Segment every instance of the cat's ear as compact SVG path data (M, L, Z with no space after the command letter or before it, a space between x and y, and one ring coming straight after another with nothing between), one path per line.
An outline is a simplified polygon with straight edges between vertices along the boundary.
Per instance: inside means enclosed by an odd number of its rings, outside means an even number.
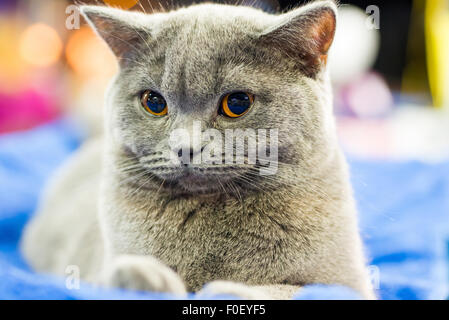
M265 46L269 46L294 59L302 66L304 72L309 76L314 76L327 62L328 51L333 41L336 29L337 6L333 0L326 1L317 1L283 14L279 16L277 22L260 36L260 40Z
M146 29L145 24L148 24L147 16L137 12L131 12L107 7L97 6L81 6L80 11L88 23L107 44L118 59L120 65L126 65L133 54L138 54L142 43L148 40L150 31Z

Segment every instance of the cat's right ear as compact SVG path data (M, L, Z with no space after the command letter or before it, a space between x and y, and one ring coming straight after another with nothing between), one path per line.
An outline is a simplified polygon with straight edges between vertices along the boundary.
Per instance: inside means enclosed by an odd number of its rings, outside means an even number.
M142 43L148 41L150 31L144 26L148 24L148 16L137 12L131 12L107 7L97 6L80 6L80 11L88 23L95 31L106 43L118 59L121 66L125 66L131 61L132 57L138 54Z
M306 75L313 77L327 62L328 51L333 41L336 29L337 7L335 0L324 0L320 1L315 1L286 13L278 16L276 23L264 32L260 37L260 41L263 45L279 51L286 56L295 60Z

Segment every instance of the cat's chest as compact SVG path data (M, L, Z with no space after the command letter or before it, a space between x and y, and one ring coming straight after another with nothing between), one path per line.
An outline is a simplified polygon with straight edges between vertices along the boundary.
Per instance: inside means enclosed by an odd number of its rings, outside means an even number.
M273 218L274 214L265 212L262 216L255 208L245 208L241 206L231 206L217 203L213 206L198 205L186 206L177 210L167 211L154 215L147 228L148 244L146 248L149 254L155 256L176 270L185 280L191 289L196 289L204 283L217 279L224 279L257 283L273 275L272 269L286 268L289 262L289 252L293 250L295 237L290 235L291 227Z
M126 210L127 206L122 206L123 210L116 210L118 206L111 206L112 214L108 214L109 233L113 252L120 254L152 255L174 269L183 278L190 290L197 290L206 282L220 279L259 284L269 281L281 282L297 269L297 264L301 254L307 251L308 240L306 235L297 228L298 220L289 215L289 209L285 204L276 206L267 206L261 201L253 201L251 205L234 201L213 201L205 202L195 201L175 201L154 204L132 212Z

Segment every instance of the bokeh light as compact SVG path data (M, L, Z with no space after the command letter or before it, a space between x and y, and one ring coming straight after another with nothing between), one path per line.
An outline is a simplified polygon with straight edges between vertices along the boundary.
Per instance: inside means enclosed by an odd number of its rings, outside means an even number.
M123 9L128 9L136 5L139 1L140 0L103 0L104 3L108 5L113 7L117 7Z
M42 67L46 67L56 63L61 55L63 48L62 42L57 32L50 26L40 23L29 26L26 30L25 30L20 39L20 46L19 48L21 57L28 63L33 66Z
M375 73L369 73L364 75L352 83L343 88L342 89L345 100L345 104L360 118L370 118L384 116L388 115L392 108L394 103L393 97L384 79L379 75Z
M27 68L20 57L18 46L18 38L22 29L22 25L15 19L8 18L1 16L0 19L0 92L8 92L15 91L23 80Z
M94 33L88 26L84 26L74 32L70 37L66 49L66 56L68 63L79 76L86 77L109 77L117 71L116 59L112 53L102 41Z
M334 42L329 54L329 60L331 76L333 82L339 85L347 83L368 71L372 68L377 57L380 45L380 39L379 30L366 28L366 21L367 17L365 12L359 8L354 6L342 6L339 11L339 19Z

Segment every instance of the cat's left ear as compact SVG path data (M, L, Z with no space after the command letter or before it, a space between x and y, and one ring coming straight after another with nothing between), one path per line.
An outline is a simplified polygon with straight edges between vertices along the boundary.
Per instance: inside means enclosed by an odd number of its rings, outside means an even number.
M283 14L279 16L277 22L260 36L260 40L264 45L280 51L287 56L294 59L300 65L307 76L313 77L322 67L326 65L328 53L334 38L336 27L337 7L334 1L328 0L326 1L317 1Z
M142 50L142 43L148 40L150 32L147 28L148 22L148 16L137 12L131 12L107 7L97 6L88 6L80 6L80 11L89 24L106 43L118 59L121 66L127 65L134 54L139 54L139 51Z

